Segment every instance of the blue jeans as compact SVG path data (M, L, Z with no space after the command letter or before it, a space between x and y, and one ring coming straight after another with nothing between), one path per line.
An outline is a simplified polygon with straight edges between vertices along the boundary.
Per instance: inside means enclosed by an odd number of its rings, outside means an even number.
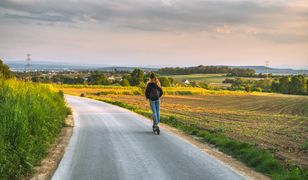
M158 124L160 121L160 99L153 101L149 100L150 104L153 114L153 124L154 126L158 125Z

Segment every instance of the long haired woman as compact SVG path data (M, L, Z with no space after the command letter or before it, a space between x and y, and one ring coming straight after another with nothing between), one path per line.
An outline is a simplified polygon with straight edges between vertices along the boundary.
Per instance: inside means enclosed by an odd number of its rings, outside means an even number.
M146 98L149 99L150 106L152 110L153 114L153 132L157 132L158 135L160 132L158 125L158 124L160 121L160 98L163 94L163 92L160 81L159 80L153 72L150 75L149 81L147 83L145 94Z

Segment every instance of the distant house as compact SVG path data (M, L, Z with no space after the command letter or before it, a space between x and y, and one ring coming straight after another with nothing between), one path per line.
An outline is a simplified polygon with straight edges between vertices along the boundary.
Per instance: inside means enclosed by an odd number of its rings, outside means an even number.
M190 84L189 80L185 79L186 80L182 80L182 84L189 85Z
M115 79L113 75L111 77L110 75L107 79L111 81L114 81Z

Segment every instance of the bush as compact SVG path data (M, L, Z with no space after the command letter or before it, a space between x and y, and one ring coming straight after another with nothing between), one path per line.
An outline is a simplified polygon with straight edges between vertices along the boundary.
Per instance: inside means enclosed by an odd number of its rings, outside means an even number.
M0 60L0 78L8 79L9 78L13 77L12 73L9 69L9 68L6 64L5 65L1 59Z
M123 86L130 86L130 84L128 80L124 78L121 82L120 84Z
M171 85L170 80L169 82L169 78L165 77L160 77L159 79L161 83L162 86L166 87L170 87Z
M261 92L264 90L262 88L258 87L252 89L254 90L252 91Z
M233 79L227 78L221 83L234 83L236 81Z

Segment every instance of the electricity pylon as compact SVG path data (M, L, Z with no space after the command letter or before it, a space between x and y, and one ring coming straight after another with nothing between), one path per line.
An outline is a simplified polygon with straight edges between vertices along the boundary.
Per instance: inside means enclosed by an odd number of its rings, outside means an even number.
M266 79L268 79L268 72L269 66L268 68L269 64L269 61L267 61L265 62L266 74Z
M31 61L31 57L30 59L31 54L28 53L27 55L25 69L25 80L27 81L31 81L31 67L32 69Z

